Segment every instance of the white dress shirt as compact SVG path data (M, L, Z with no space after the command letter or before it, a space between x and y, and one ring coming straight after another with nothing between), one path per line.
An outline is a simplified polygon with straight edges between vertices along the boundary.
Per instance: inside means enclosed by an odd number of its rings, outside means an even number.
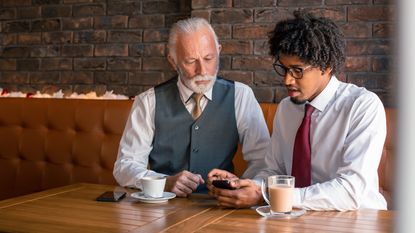
M149 154L153 148L152 144L154 136L155 125L154 121L155 117L155 107L156 101L154 88L152 88L137 96L134 102L121 139L117 159L115 163L113 173L115 178L120 185L141 188L140 179L145 176L158 175L166 176L166 174L161 174L148 169ZM264 160L270 141L270 136L263 115L262 111L252 91L247 85L235 81L235 113L237 128L244 158L248 163L248 167L243 176L247 178L251 178L261 169L265 167ZM181 99L190 114L195 104L191 96L194 92L189 89L178 79L177 85L179 90ZM202 111L212 98L212 89L205 93L200 102Z
M310 103L315 109L312 115L310 130L311 158L311 167L312 185L304 188L295 188L293 204L297 207L315 210L337 210L342 211L362 208L381 209L386 209L386 202L383 196L379 193L378 168L386 135L386 121L384 108L379 98L373 93L354 85L341 82L333 76L325 89L314 99ZM271 149L266 158L267 169L262 171L256 176L256 180L275 174L291 174L292 165L293 147L297 130L301 124L304 114L304 105L297 105L291 102L289 98L285 98L279 104L273 125L273 134L271 138Z

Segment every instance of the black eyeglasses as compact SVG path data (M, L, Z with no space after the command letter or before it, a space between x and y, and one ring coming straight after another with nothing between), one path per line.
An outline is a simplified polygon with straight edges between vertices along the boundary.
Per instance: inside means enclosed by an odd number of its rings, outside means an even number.
M311 65L310 65L304 68L297 67L289 68L282 65L278 63L273 63L273 66L277 74L283 77L285 77L287 73L287 72L295 79L300 79L303 77L304 71L305 71L313 66Z

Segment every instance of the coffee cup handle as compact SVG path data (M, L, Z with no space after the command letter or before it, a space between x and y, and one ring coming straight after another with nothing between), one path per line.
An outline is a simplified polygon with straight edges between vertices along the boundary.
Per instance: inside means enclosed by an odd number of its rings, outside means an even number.
M261 184L261 189L262 195L265 201L269 206L270 204L268 197L267 199L268 194L267 196L266 185L264 179L262 179Z

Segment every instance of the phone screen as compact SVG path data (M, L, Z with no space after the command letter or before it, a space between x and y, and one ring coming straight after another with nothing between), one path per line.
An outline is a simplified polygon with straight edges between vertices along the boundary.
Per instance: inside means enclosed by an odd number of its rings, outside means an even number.
M110 202L116 202L120 200L125 197L126 193L127 192L120 192L106 191L98 197L96 199L97 201Z
M230 182L229 180L213 180L212 183L212 185L218 188L227 189L236 189L233 187L231 187Z

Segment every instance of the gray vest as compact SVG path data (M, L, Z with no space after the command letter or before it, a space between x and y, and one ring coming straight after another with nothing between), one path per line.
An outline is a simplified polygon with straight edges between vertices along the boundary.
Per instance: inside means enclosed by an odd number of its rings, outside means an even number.
M212 97L212 101L209 101L201 116L195 121L185 107L180 98L180 94L177 85L177 77L155 87L156 102L155 115L155 132L152 150L149 157L149 163L152 170L169 175L173 175L183 170L187 170L199 174L206 180L208 172L214 168L224 169L233 172L233 165L232 160L237 147L239 138L236 123L234 102L235 94L234 82L218 78L213 86ZM201 187L200 191L204 192L205 187Z

